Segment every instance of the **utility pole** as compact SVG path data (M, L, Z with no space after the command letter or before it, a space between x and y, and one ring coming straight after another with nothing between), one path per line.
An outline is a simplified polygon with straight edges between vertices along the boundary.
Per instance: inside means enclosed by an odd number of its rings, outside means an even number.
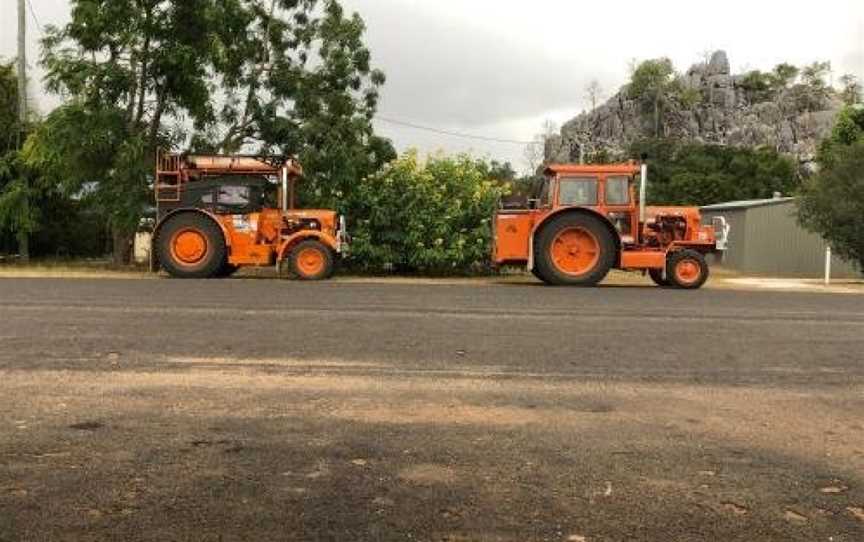
M25 134L27 118L27 86L26 31L26 0L18 0L18 82L19 108L18 147L20 148ZM29 232L27 231L29 219L29 197L26 176L26 172L21 172L25 190L22 213L26 217L23 229L17 233L20 260L25 263L29 263Z

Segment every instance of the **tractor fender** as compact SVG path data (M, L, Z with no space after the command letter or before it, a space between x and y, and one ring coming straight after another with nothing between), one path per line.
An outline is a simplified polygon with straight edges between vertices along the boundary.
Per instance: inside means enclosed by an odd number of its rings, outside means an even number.
M583 207L566 207L554 211L543 217L534 227L529 238L528 257L528 265L527 269L531 272L534 268L534 247L535 241L540 231L550 222L559 216L566 214L581 214L594 216L600 220L609 230L616 245L616 251L615 266L620 265L621 240L619 233L612 223L603 215L591 209Z
M279 246L277 256L277 265L286 259L292 248L303 241L311 239L317 240L321 242L332 249L335 253L339 253L339 244L336 238L328 233L311 230L307 230L298 232L286 238Z

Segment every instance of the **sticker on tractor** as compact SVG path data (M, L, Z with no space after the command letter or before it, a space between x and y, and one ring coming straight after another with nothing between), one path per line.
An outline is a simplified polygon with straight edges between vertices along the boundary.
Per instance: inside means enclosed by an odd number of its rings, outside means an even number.
M233 226L236 232L250 232L254 230L251 223L246 215L233 215Z

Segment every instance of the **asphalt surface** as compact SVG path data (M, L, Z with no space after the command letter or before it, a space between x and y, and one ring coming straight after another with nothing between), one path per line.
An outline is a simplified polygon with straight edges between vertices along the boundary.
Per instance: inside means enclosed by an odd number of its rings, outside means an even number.
M0 540L486 540L493 541L744 540L864 541L864 296L708 290L689 292L644 288L557 289L531 285L368 284L345 282L303 284L271 280L211 281L0 279Z

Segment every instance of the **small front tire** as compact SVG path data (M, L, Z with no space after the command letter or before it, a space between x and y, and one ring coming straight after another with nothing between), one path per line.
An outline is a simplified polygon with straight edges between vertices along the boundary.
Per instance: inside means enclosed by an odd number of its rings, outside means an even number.
M701 288L707 281L710 273L708 264L705 256L700 253L693 250L681 250L668 255L666 276L672 286L679 289L694 290Z
M335 269L335 259L333 251L327 246L319 241L313 240L308 240L300 243L290 251L288 258L289 268L293 277L299 280L308 281L319 281L326 280L332 277Z

